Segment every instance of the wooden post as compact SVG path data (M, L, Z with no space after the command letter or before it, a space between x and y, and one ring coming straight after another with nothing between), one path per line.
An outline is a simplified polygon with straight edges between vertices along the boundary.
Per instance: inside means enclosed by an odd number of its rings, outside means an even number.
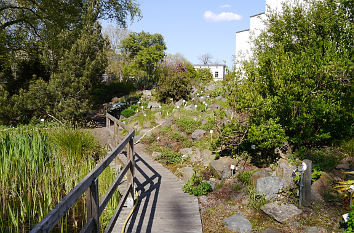
M85 197L86 195L86 202L87 216L87 220L88 222L90 218L93 218L95 225L93 231L94 233L98 233L100 232L99 219L99 209L98 190L98 179L94 180L96 181L93 181L90 187L86 192Z
M132 189L131 196L133 203L135 200L135 194L134 177L135 162L134 157L134 145L133 138L131 138L129 142L128 149L128 161L131 161L131 165L127 173L127 184L129 188L129 185L132 185Z
M312 162L313 161L305 159L307 160L302 161L306 164L307 168L304 173L303 178L303 186L302 205L305 206L310 206L311 204L311 174L312 166Z
M106 115L106 128L108 128L109 130L110 126L110 120Z
M114 141L115 145L113 146L117 146L118 144L118 125L115 121L114 123Z

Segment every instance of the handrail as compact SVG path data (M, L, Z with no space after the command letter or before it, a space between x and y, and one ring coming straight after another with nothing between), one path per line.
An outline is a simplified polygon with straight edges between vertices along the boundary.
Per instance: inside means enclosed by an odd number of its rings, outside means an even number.
M116 140L118 137L118 125L125 129L129 132L117 146L87 175L41 220L29 233L46 232L51 231L59 221L85 192L86 197L87 221L83 228L80 232L94 232L99 233L100 231L99 217L103 212L109 201L118 187L118 186L127 173L128 188L121 198L115 213L107 227L105 232L111 232L121 210L129 194L130 194L134 201L135 192L134 177L135 162L134 161L134 145L133 141L135 133L136 132L115 118L111 115L107 113L106 118L107 123L106 127L110 127L110 121L113 121L115 130L114 135ZM128 146L128 161L99 203L98 195L98 177L126 146Z

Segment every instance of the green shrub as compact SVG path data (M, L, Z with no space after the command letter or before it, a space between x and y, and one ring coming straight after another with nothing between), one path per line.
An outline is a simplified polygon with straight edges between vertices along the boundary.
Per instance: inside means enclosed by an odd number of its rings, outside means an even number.
M155 157L155 159L163 163L164 164L168 165L169 164L173 164L182 163L182 154L180 153L175 152L169 149L164 149L166 150L162 150L162 154L159 156Z
M192 77L190 77L190 73L188 72L187 67L183 64L179 64L171 65L165 64L161 66L161 73L157 89L157 96L160 101L165 102L169 102L171 97L175 100L188 99L192 88Z
M201 83L207 83L213 80L213 76L210 70L211 69L206 68L202 68L200 69L196 69L196 76L197 80Z
M348 214L349 214L349 219L347 223L347 227L345 231L343 232L346 233L350 233L354 232L354 206L351 206L351 209Z
M246 185L250 185L251 183L252 172L248 171L243 171L237 174L237 178L242 184Z
M194 173L190 180L183 186L183 191L188 193L192 195L198 196L205 195L211 192L212 192L212 188L210 184L206 182L202 182L202 178L197 176L196 173Z
M176 120L176 124L178 127L180 129L189 134L195 131L201 124L201 122L200 121L196 121L191 117L181 117L181 118Z
M261 210L260 209L263 205L267 203L267 201L263 195L259 195L256 190L255 188L251 187L248 188L249 206L257 210Z
M261 33L255 42L254 57L248 62L242 64L243 70L237 74L237 78L228 85L229 93L228 98L231 106L240 111L250 113L251 119L258 126L271 119L278 119L277 124L279 124L291 143L296 147L305 146L316 146L330 145L335 140L351 137L353 130L353 86L352 81L353 68L352 49L354 40L352 14L352 4L347 0L342 1L310 1L308 8L304 10L301 6L285 7L282 14L269 14L267 20L267 31Z

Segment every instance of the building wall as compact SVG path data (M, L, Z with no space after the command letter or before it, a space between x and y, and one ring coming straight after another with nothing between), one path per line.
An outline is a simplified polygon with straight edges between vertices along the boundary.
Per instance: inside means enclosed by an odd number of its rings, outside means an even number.
M225 73L225 65L194 65L194 68L197 69L208 68L212 74L213 76L213 80L216 81L220 81L224 79Z
M303 5L305 2L304 0L265 0L266 7L264 8L266 9L265 13L261 13L250 17L250 29L241 31L236 33L236 67L239 67L241 61L248 60L252 57L252 40L259 36L262 31L266 29L266 24L265 26L264 20L266 20L266 15L274 11L281 13L282 11L282 4L285 3L292 5L296 4L298 2ZM306 9L306 4L305 7Z

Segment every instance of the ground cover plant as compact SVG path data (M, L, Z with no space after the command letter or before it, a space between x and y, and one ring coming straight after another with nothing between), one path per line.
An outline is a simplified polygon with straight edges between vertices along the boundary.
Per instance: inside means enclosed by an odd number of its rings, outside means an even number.
M0 175L1 179L0 188L2 194L0 198L1 207L0 214L0 232L26 232L42 219L85 175L95 167L96 163L104 154L93 137L89 133L79 129L53 128L46 128L35 126L24 126L15 128L8 128L0 131ZM85 218L85 206L83 197L77 203L54 231L76 232L82 225ZM114 172L108 167L101 176L100 181L100 197L107 190L114 178ZM112 215L119 197L115 194L114 201L109 204L107 214L102 215L102 224L107 225L107 215Z

